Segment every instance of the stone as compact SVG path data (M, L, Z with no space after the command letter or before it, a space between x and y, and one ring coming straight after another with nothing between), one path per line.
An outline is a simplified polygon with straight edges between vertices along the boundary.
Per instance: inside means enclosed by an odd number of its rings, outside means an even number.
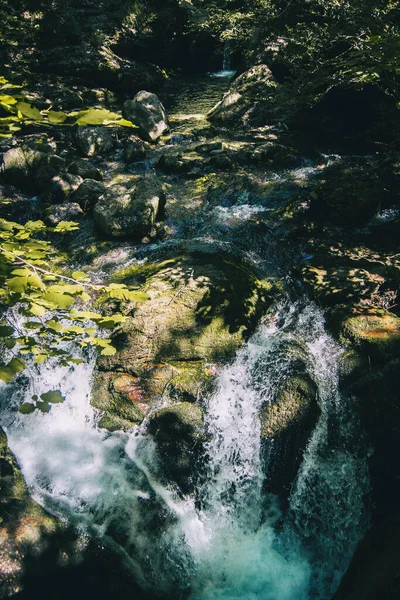
M158 97L154 94L146 91L141 91L131 100L126 100L123 106L123 114L125 118L131 121L138 126L141 137L147 141L152 142L157 142L160 137L169 131L168 119L164 108Z
M238 77L232 84L228 92L224 95L223 99L214 106L208 114L207 117L210 121L224 124L237 122L236 123L256 122L258 124L264 124L268 119L268 115L271 111L269 107L273 105L277 84L269 68L265 65L261 64L253 67Z
M91 163L87 160L79 159L72 162L68 168L68 172L80 176L84 179L89 179L99 181L103 179L101 172Z
M223 150L223 146L222 142L217 141L215 142L204 143L197 145L194 149L194 151L200 154L206 155L216 150Z
M59 222L64 221L75 221L81 218L84 214L81 208L78 203L72 202L65 202L65 203L54 205L50 207L46 210L45 217L48 224L52 226L56 226Z
M64 174L53 177L48 184L46 191L46 195L52 203L60 203L64 202L72 196L73 192L75 192L84 180L80 176L69 173L64 173Z
M318 197L311 200L310 214L325 222L340 226L354 226L363 224L376 214L380 208L382 194L381 183L372 169L368 169L368 165L362 166L344 163L333 165L324 169L321 175L319 185L316 191Z
M81 151L84 156L91 157L108 153L113 150L116 144L116 140L110 129L101 126L93 127L78 126L73 135L73 141L75 146Z
M142 141L138 140L132 140L127 143L124 149L123 158L124 158L124 162L128 164L141 161L145 159L146 155L146 148Z
M302 165L303 161L302 156L297 151L292 148L271 141L257 147L252 154L252 162L259 163L267 163L274 167L289 168Z
M93 214L96 225L105 234L115 238L138 239L150 233L157 219L162 218L166 200L162 187L154 177L146 177L139 180L131 189L118 185L111 186L98 201L94 208Z
M37 188L37 184L41 185L41 178L38 174L35 181L35 173L39 173L41 169L46 169L46 175L43 179L46 181L64 169L65 162L61 157L47 152L43 152L26 147L20 147L18 148L12 148L3 154L0 170L1 177L5 183L29 191L35 191Z
M162 463L168 478L178 485L184 494L190 493L194 491L196 483L195 477L198 469L198 464L206 437L205 432L203 409L199 406L191 403L181 402L156 410L149 415L147 429L150 434L154 436Z
M79 204L81 208L85 211L91 210L96 203L102 196L105 192L105 186L100 182L95 180L89 179L85 179L73 193L71 199L74 202Z

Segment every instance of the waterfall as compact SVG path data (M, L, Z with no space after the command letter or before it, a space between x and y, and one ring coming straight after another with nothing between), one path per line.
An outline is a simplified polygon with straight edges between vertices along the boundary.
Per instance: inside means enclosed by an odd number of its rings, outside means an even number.
M225 71L231 71L231 41L230 39L226 39L224 43L223 60L223 66L222 70Z
M208 432L206 474L199 483L195 497L183 497L164 481L156 446L144 429L137 428L130 433L100 431L96 426L97 416L89 404L93 362L68 368L42 366L34 384L36 393L50 389L60 389L67 399L63 404L54 406L49 414L34 413L23 417L16 410L21 391L3 385L0 390L1 420L34 498L56 515L75 522L100 536L111 540L131 566L141 586L157 598L189 598L193 600L329 600L367 526L363 498L368 486L366 458L359 443L360 437L356 420L338 391L337 360L341 351L325 332L323 316L315 305L304 299L282 306L270 322L261 325L233 362L222 370L215 393L207 400L206 421ZM277 358L289 342L301 343L307 351L307 371L317 384L321 415L309 441L297 478L292 487L287 511L281 508L277 498L262 491L267 470L261 458L259 409L270 400L278 383L287 376L287 363Z

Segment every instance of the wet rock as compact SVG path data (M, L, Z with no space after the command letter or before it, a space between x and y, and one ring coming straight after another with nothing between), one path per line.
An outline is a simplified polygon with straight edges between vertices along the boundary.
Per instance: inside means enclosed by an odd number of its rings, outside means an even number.
M64 202L72 196L73 192L75 192L84 180L80 176L69 173L64 173L64 174L53 177L49 183L46 190L46 195L52 203L60 203Z
M147 428L148 432L154 436L167 477L177 484L183 493L191 493L195 488L196 483L195 478L199 459L201 455L204 442L206 438L202 408L195 404L182 402L156 410L149 415Z
M155 94L145 91L141 91L135 96L133 100L126 100L123 107L123 114L126 119L130 120L139 127L140 136L147 141L152 142L156 142L161 136L169 131L168 119L163 105Z
M367 357L359 351L352 348L346 350L338 360L338 370L341 386L346 387L352 384L370 369L370 363Z
M85 211L91 210L96 203L102 196L105 192L105 186L100 182L95 180L89 179L85 179L74 192L71 198L74 202L79 204L81 208Z
M59 222L64 221L74 221L78 220L82 217L84 213L78 203L72 202L67 202L60 204L51 206L46 210L45 217L48 224L52 226L56 226Z
M192 175L197 175L201 167L206 165L203 159L196 154L188 152L184 154L180 153L168 153L166 152L161 155L155 166L161 170L168 174L183 175L189 176Z
M211 155L210 164L213 166L218 169L225 170L229 170L233 168L233 162L229 156L227 154L223 153L219 153L212 156Z
M292 148L270 141L257 147L251 155L252 162L269 164L274 167L289 168L301 165L303 162L302 155Z
M285 378L278 378L279 384L261 408L260 412L262 447L266 472L266 480L265 485L268 492L276 493L282 498L286 498L297 473L303 454L320 414L320 409L318 403L318 388L307 372L307 351L300 344L291 343L282 349L280 355L275 358L287 373Z
M356 346L374 362L380 362L400 355L400 318L386 310L382 309L364 309L358 308L346 315L339 308L338 315L339 335L344 342L349 342Z
M98 126L96 127L86 127L80 126L74 131L73 139L75 146L81 151L84 156L90 157L107 153L114 149L116 142L111 130L105 127Z
M100 198L94 208L93 214L96 225L103 233L115 238L138 239L150 233L157 219L162 219L166 200L162 187L154 177L145 177L136 182L131 189L118 185L114 185L107 189L106 193Z
M0 170L0 178L7 184L29 191L35 191L38 186L42 185L42 181L46 182L57 173L63 170L65 163L62 158L48 152L42 152L26 147L12 148L3 154Z
M98 169L92 164L86 160L78 160L72 162L68 168L68 172L73 174L78 175L84 179L89 179L99 181L101 181L103 177L99 169Z
M208 117L210 121L223 124L241 121L242 123L253 122L264 124L268 121L268 115L271 113L270 106L273 102L277 85L269 68L265 65L260 64L252 68L238 77L232 84L230 89L220 102L209 112Z
M138 140L130 140L125 147L123 155L124 161L127 164L141 161L145 159L146 155L146 148L142 141Z
M216 142L203 143L199 145L197 145L194 149L194 151L200 154L206 155L216 150L222 150L223 148L222 142L220 142L216 141Z
M368 164L363 167L355 165L337 164L327 168L322 172L320 183L316 191L316 198L312 200L310 210L311 214L326 222L341 226L355 226L366 222L379 211L382 194L382 185L372 169L368 169Z
M143 389L142 384L140 379L127 374L109 372L107 373L98 373L95 379L91 394L91 405L105 413L98 426L112 430L118 429L129 430L136 424L141 423L148 409L148 399Z

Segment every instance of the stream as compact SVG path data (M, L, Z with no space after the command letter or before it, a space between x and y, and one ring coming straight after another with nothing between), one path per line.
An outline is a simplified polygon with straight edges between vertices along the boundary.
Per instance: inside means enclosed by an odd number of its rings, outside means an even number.
M224 366L218 376L216 388L204 404L207 436L203 473L199 476L195 493L184 496L165 481L156 444L141 425L130 432L107 432L98 428L99 414L89 404L95 357L90 358L87 363L68 368L47 364L40 367L25 390L0 387L1 424L7 432L10 447L16 456L33 498L55 515L83 531L108 541L130 568L142 589L153 599L184 600L330 600L369 522L365 500L369 485L366 453L358 421L352 413L351 400L339 394L337 363L343 351L326 332L323 312L295 284L286 278L284 298L276 304L272 318L261 323L230 364ZM289 375L291 366L283 351L290 344L300 345L306 358L306 372L316 384L319 413L296 477L284 502L268 490L268 474L276 456L273 440L262 448L260 408L273 401L276 389ZM176 135L204 120L205 113L227 87L229 79L205 77L193 84L189 81L164 93ZM229 237L218 238L219 226L224 236L228 220L243 222L266 208L245 200L237 206L214 209L208 212L214 226L201 225L208 244L229 243ZM278 247L279 241L266 235L265 245L248 257L283 280L289 250ZM27 397L58 388L67 399L47 414L20 415L16 410L23 394ZM285 181L308 176L307 166L274 174ZM209 90L200 104L193 101L194 88L199 98L199 88ZM245 252L246 239L235 244ZM264 253L273 247L276 255Z

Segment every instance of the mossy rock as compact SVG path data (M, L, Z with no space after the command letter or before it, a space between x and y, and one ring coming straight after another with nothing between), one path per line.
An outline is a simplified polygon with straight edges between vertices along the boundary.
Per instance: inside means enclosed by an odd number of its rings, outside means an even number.
M133 314L113 333L113 342L118 352L112 357L99 357L97 383L103 378L107 383L94 388L92 402L94 406L125 419L140 420L138 415L127 414L125 400L119 413L117 397L109 386L107 377L119 373L138 378L150 405L160 397L193 402L211 389L218 365L229 360L248 337L271 305L274 292L271 283L259 279L244 265L232 262L228 256L197 252L165 260L160 263L148 263L140 266L135 265L116 272L113 277L113 281L139 286L148 294L149 300L136 305ZM110 401L105 399L111 394Z
M93 407L105 412L99 423L100 427L126 430L131 428L135 425L141 423L147 411L146 398L139 379L123 373L101 373L96 373L91 394L91 403Z
M343 342L349 342L353 344L374 360L380 361L392 358L400 355L400 318L386 310L382 309L355 309L349 314L338 313L342 317L340 323L339 336Z

